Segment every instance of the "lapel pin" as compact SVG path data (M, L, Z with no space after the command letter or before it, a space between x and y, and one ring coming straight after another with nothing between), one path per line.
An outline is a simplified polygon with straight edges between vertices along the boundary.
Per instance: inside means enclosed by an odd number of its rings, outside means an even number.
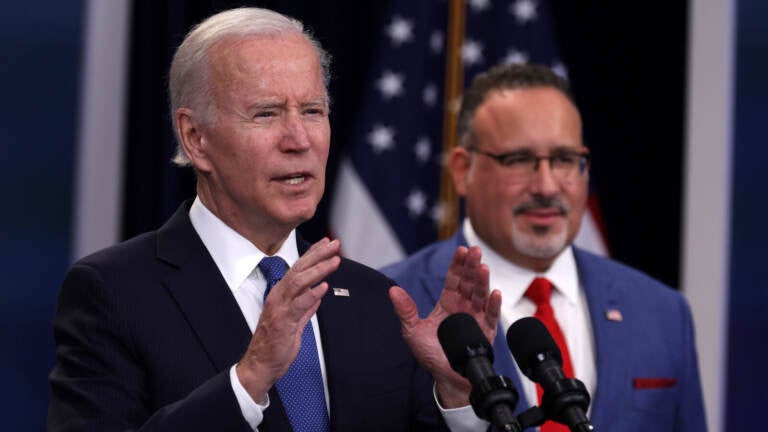
M610 321L618 322L622 322L623 320L623 316L620 310L616 309L608 309L605 314L606 318Z
M335 296L348 297L350 296L349 290L345 288L333 288L333 293Z

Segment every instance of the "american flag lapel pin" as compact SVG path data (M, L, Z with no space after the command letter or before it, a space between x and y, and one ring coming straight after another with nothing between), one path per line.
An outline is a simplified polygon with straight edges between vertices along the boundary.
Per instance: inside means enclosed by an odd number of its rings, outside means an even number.
M350 296L349 290L345 288L333 288L333 293L335 296L348 297Z
M623 316L620 310L611 308L613 309L608 309L605 314L606 318L610 321L617 322L622 322L623 320Z

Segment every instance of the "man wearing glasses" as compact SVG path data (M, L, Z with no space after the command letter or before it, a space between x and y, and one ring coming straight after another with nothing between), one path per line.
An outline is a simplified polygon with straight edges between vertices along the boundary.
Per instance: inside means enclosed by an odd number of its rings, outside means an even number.
M451 255L458 245L479 246L490 271L490 288L502 291L501 324L494 342L496 372L512 379L521 395L516 414L541 403L542 390L518 371L503 338L507 328L521 317L534 316L543 320L561 350L565 375L582 380L592 398L589 415L596 430L623 432L648 430L685 432L706 431L691 315L686 301L678 292L633 269L572 246L586 208L591 155L582 142L581 117L566 82L546 67L528 65L498 66L476 77L464 96L458 120L459 145L446 158L458 194L465 199L466 217L458 232L449 239L430 246L383 271L411 294L422 316L430 311L439 297ZM542 432L569 430L548 420L542 427Z

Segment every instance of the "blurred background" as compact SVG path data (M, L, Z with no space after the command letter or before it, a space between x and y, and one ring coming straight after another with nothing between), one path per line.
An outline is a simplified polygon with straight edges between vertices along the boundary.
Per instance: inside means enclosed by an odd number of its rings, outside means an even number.
M0 7L0 36L6 51L0 67L0 86L6 102L0 106L0 182L2 205L0 219L0 378L0 430L43 431L48 397L47 375L55 362L51 323L59 286L69 264L86 254L160 225L184 199L195 196L193 175L168 163L174 148L165 89L170 56L190 26L216 11L236 6L257 4L303 20L332 56L332 146L326 193L314 219L299 228L308 241L330 234L342 236L350 221L365 222L362 229L392 234L392 260L436 239L441 207L437 206L448 0L400 1L289 0L261 1L39 0L32 2L5 1ZM530 61L550 65L569 78L583 117L585 142L593 154L591 216L602 251L683 291L693 308L710 431L755 430L768 381L759 368L768 351L760 341L768 332L768 290L759 270L768 249L763 220L768 177L764 125L768 111L768 4L761 0L697 0L639 4L622 2L517 0L466 0L466 41L462 48L464 80L500 61ZM384 249L370 234L359 248L344 239L345 253L375 266L385 264L366 254L367 248ZM372 160L373 130L387 125L393 148ZM403 193L387 197L377 179ZM398 40L411 51L392 51Z

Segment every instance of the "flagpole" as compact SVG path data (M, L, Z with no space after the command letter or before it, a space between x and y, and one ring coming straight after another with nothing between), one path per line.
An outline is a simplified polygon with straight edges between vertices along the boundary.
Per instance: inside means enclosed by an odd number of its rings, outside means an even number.
M456 143L456 132L458 113L463 86L463 67L461 51L464 39L465 25L465 0L449 0L448 27L446 42L446 62L443 128L443 143L442 148L443 162L441 166L440 193L440 214L438 232L439 239L444 239L452 235L458 229L458 199L447 164L447 158Z

